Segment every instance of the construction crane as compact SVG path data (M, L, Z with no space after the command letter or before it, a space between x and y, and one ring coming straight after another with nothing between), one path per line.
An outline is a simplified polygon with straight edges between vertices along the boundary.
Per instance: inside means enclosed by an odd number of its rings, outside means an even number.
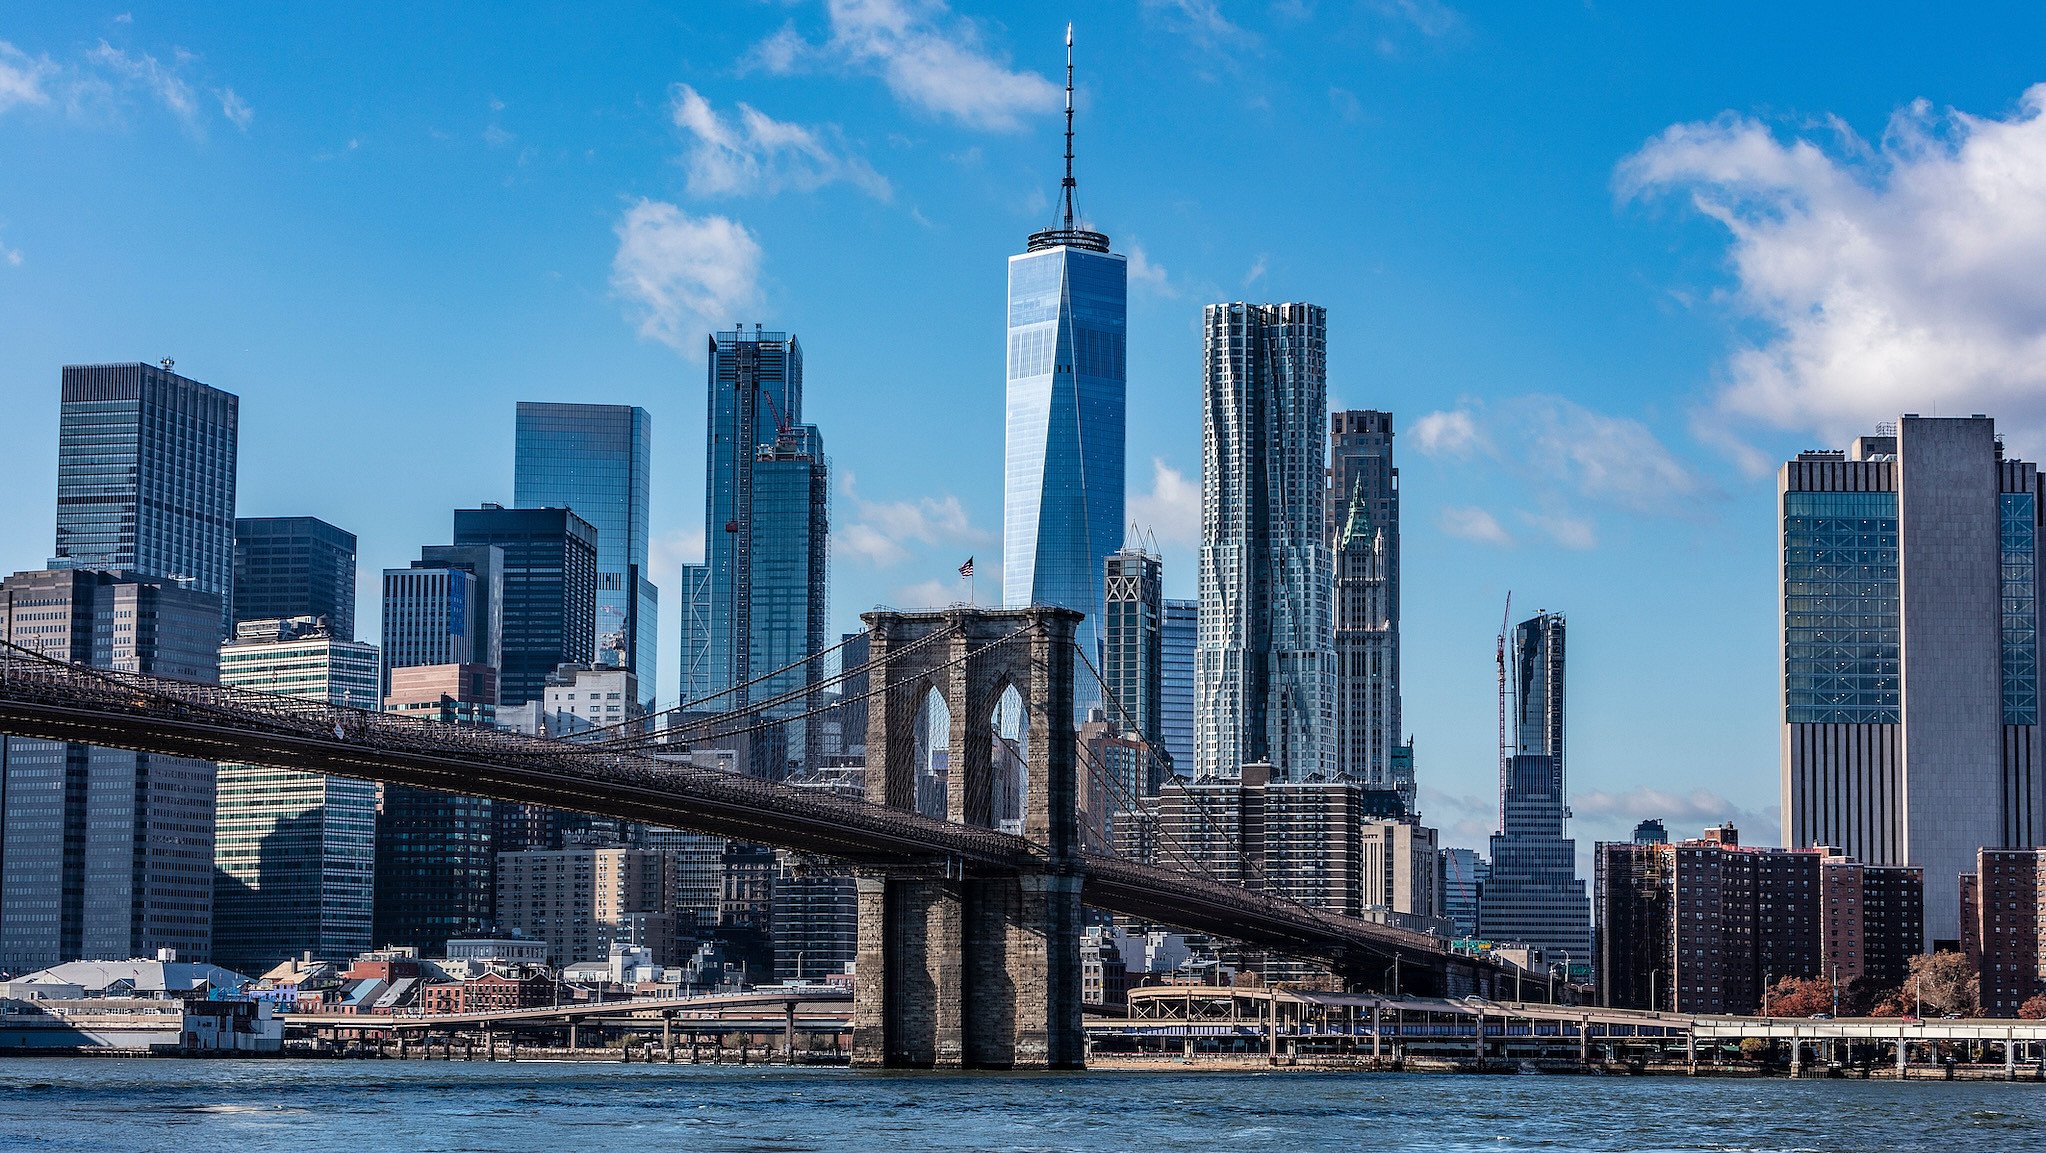
M1504 804L1507 791L1509 762L1508 716L1510 707L1507 639L1511 613L1511 590L1506 595L1501 627L1496 639L1495 660L1497 671L1498 715L1498 747L1500 782L1500 829L1504 830L1505 822Z

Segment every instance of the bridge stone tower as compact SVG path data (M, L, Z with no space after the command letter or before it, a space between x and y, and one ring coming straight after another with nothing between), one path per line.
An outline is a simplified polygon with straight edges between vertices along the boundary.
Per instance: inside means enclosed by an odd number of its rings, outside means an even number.
M1083 614L1067 609L1034 607L1008 610L958 609L918 613L876 612L862 616L870 629L870 683L882 689L870 702L865 780L868 801L904 810L917 809L916 726L929 693L938 692L950 713L945 819L992 829L996 812L995 707L1012 686L1023 701L1025 787L1021 834L1043 850L1037 868L996 874L947 860L865 868L858 873L858 939L852 1062L868 1067L1077 1068L1084 1064L1079 947L1081 920L1077 760L1072 726L1075 630Z

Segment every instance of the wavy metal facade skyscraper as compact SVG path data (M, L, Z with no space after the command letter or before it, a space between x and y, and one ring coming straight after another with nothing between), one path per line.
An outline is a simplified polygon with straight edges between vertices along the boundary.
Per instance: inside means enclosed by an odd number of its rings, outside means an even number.
M1076 215L1073 171L1071 34L1069 29L1065 175L1060 223L1028 237L1026 252L1010 257L1006 349L1007 404L1004 497L1003 603L1009 606L1055 605L1085 612L1077 640L1098 669L1105 558L1120 548L1124 537L1126 336L1127 282L1125 257L1109 251L1109 237L1081 226ZM1079 707L1091 704L1082 675Z
M1269 304L1225 303L1206 307L1201 540L1195 723L1197 776L1235 778L1246 764L1269 761L1280 779L1300 780L1334 773L1334 654L1330 567L1325 520L1326 312L1306 303Z

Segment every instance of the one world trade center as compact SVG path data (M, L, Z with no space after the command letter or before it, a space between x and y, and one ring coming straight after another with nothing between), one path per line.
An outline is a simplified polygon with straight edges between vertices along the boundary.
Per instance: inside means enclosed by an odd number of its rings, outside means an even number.
M1058 605L1086 613L1078 634L1083 653L1098 671L1105 558L1123 544L1125 497L1125 343L1127 288L1125 257L1110 251L1108 237L1077 222L1073 170L1071 29L1067 31L1066 147L1059 222L1028 237L1026 252L1009 258L1003 596L1005 606ZM1099 701L1093 677L1082 671L1075 679L1080 709Z

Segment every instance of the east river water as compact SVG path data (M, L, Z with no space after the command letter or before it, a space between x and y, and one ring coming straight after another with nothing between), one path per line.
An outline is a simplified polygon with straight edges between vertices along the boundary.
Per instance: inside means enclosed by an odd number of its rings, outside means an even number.
M524 1062L210 1061L74 1058L0 1060L0 1150L418 1153L447 1150L594 1153L972 1150L1060 1151L1454 1150L1941 1151L1961 1153L2046 1149L2046 1085L1399 1074L1101 1072L1061 1075L868 1074L845 1070Z

